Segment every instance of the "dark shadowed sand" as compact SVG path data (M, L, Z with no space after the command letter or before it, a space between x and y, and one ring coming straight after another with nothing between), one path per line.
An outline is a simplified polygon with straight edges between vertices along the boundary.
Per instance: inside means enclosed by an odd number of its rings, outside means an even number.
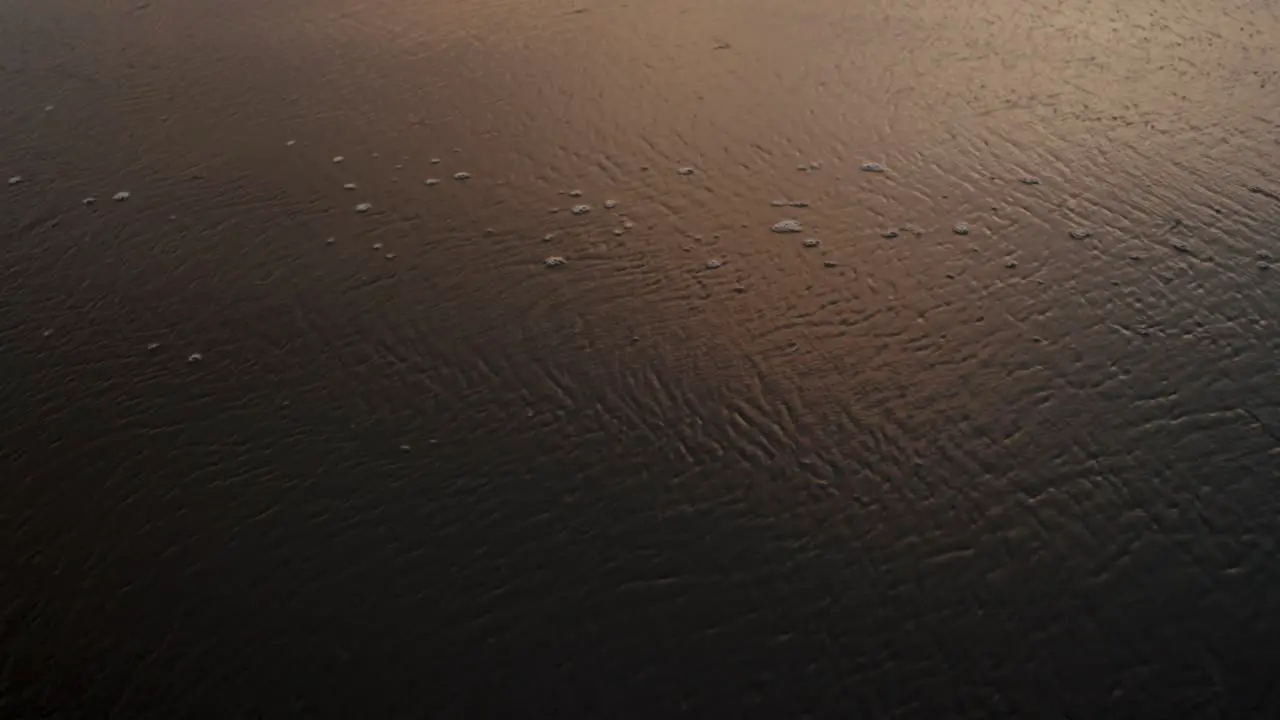
M0 12L0 711L2 718L998 718L1262 718L1280 711L1273 675L1280 660L1280 270L1280 18L1273 2L1164 0L630 0L3 0Z

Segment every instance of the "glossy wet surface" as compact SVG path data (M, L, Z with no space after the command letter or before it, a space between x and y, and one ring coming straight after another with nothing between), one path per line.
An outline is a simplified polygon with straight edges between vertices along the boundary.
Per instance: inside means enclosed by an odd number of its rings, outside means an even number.
M1267 2L911 2L300 0L161 3L10 0L0 10L0 235L0 715L123 717L670 717L1263 717L1279 705L1271 679L1280 651L1280 331L1280 107L1277 11ZM802 236L771 231L793 218Z

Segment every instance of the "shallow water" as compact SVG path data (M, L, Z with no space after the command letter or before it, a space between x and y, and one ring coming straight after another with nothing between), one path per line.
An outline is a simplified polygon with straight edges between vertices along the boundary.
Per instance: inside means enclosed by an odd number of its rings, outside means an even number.
M1279 14L1268 2L928 0L885 2L494 0L191 0L183 2L12 0L0 7L0 177L22 179L0 187L0 512L0 715L18 717L479 717L487 714L615 717L1262 717L1279 704L1271 679L1280 647L1280 514L1280 173ZM804 236L770 232L784 218L802 222Z

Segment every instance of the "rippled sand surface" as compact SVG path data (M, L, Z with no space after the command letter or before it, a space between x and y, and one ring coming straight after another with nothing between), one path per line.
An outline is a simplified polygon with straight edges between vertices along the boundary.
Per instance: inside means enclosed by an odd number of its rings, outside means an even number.
M186 0L7 0L0 10L0 354L0 717L480 717L1047 718L1272 716L1280 636L1280 188L1280 11L1262 0L966 0L631 0Z

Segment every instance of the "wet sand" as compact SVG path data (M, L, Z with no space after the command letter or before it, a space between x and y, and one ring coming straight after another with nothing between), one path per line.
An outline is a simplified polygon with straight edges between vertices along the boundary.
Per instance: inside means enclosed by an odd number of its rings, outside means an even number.
M709 2L298 0L161 3L11 0L0 13L0 381L0 658L0 717L1266 717L1280 706L1270 680L1279 648L1280 362L1279 16L1266 3L713 0Z

